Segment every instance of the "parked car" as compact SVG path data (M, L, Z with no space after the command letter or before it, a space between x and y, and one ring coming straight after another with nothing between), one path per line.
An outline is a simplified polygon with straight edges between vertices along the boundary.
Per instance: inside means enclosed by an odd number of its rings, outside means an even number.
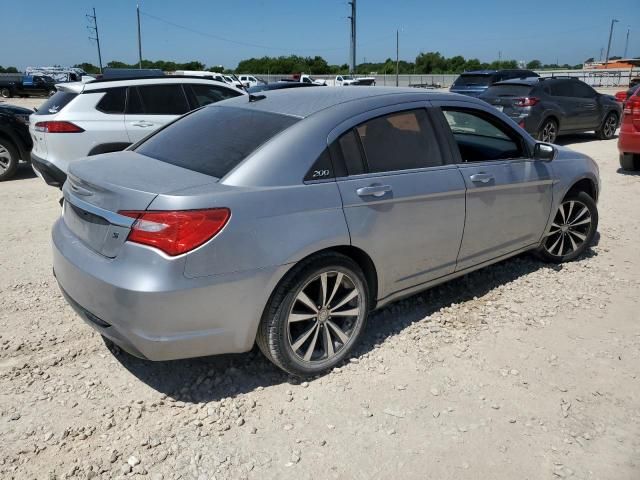
M236 88L243 89L245 88L235 75L233 77L229 75L223 75L224 78L227 83L236 87Z
M623 113L618 142L618 147L620 155L620 165L623 170L636 170L640 169L640 88L636 88L632 96L629 97L625 104Z
M0 77L0 95L4 98L34 96L52 96L56 91L56 86L54 81L51 77L43 76L16 75L16 76L4 75Z
M256 86L262 83L259 79L252 75L239 75L239 80L242 84L244 86L248 88L251 87Z
M628 89L624 91L617 92L615 95L615 99L624 106L625 103L627 99L631 97L640 87L640 83L636 83L638 84L633 85Z
M184 71L180 70L173 73L176 75L181 76L192 76L206 78L228 84L233 86L237 88L244 89L243 85L239 81L235 80L230 76L215 72L211 71Z
M355 85L358 83L356 78L350 75L339 75L335 77L334 84L336 86L350 86Z
M279 82L274 82L265 84L261 84L248 88L247 91L250 94L271 90L278 90L294 88L303 87L318 87L323 85L309 84L311 83L286 82L281 81Z
M197 77L164 77L129 79L99 80L89 83L74 83L59 85L59 91L30 116L30 132L34 142L34 147L31 154L32 165L37 174L49 185L61 187L65 180L69 162L84 157L122 150L192 109L246 93L227 84Z
M621 115L621 105L611 96L598 93L590 86L574 77L534 78L508 80L497 83L487 89L479 98L487 102L510 117L529 133L544 142L554 143L559 135L578 132L595 131L599 139L611 139L615 134Z
M319 85L327 85L326 81L322 79L316 79L309 75L303 73L301 74L295 74L290 78L281 79L280 81L305 83Z
M134 355L155 361L250 350L255 342L269 359L292 375L318 375L349 357L363 332L370 310L522 252L533 250L550 262L574 260L588 248L597 229L598 167L589 157L562 147L537 143L511 120L480 100L412 89L353 87L348 88L303 88L265 93L257 98L238 97L192 112L129 150L72 163L64 189L64 212L53 228L53 271L69 302L89 325Z
M8 180L13 177L21 162L30 162L29 153L32 147L32 143L28 128L29 116L33 111L28 109L16 106L4 104L0 104L0 181Z
M530 70L514 69L508 70L481 70L464 72L455 80L450 89L451 92L472 96L478 96L486 91L489 87L495 83L506 80L516 78L538 77L538 74Z

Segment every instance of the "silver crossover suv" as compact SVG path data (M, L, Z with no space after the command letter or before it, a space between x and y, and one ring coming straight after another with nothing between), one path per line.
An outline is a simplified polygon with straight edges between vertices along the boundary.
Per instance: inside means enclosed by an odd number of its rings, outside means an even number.
M454 94L392 88L353 87L280 91L233 98L188 114L124 152L104 154L72 163L64 189L64 212L53 228L53 269L66 298L88 324L132 354L155 361L250 350L255 342L273 363L294 375L314 375L340 363L359 340L370 312L393 301L530 249L552 263L573 260L588 248L597 230L598 166L588 157L561 147L538 143L500 112L480 100Z

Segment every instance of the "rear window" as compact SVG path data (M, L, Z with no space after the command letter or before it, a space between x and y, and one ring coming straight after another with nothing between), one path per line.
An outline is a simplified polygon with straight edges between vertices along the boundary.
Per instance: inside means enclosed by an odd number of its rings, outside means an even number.
M526 97L532 91L532 87L528 85L494 85L489 88L483 96L500 97Z
M454 86L487 86L491 83L493 76L491 75L486 75L468 74L470 75L463 74L458 77L458 79L454 82Z
M41 106L38 109L35 113L35 115L49 115L58 113L72 100L78 95L75 93L63 91L58 91L51 97Z
M210 106L201 109L171 124L147 140L134 150L138 153L174 165L218 178L223 177L257 148L276 135L299 120L293 117L241 108Z

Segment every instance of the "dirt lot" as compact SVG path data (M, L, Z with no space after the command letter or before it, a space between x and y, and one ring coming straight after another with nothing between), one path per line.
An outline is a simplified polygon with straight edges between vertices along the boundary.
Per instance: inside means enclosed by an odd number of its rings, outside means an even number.
M97 334L79 320L62 299L51 271L49 230L60 211L59 194L24 168L16 179L0 184L1 219L0 280L0 479L102 478L203 479L327 479L550 479L559 478L631 480L640 478L640 263L638 241L640 234L640 176L619 172L615 141L599 141L585 134L563 142L598 161L603 182L599 241L583 259L560 267L544 264L526 255L498 264L374 313L361 347L348 364L321 378L302 384L279 372L258 353L151 364L108 349Z

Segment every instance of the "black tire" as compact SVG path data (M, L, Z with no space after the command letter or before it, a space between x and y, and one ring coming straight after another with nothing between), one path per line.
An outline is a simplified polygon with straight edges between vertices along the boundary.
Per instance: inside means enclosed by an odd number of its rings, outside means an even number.
M619 158L621 169L628 171L633 171L638 169L640 165L640 155L626 153L624 154L620 154Z
M1 89L0 90L0 96L2 96L4 98L11 98L12 96L11 90L8 88L3 88Z
M0 181L8 180L14 175L18 167L19 161L19 156L18 151L13 144L4 138L0 138Z
M357 343L364 329L369 311L370 302L367 282L360 267L349 257L333 252L327 252L309 258L296 265L277 286L265 310L257 331L256 342L263 354L278 367L295 376L306 377L324 373L342 362ZM344 308L359 312L350 319L346 316L331 316L331 312L323 306L314 316L314 311L299 302L300 295L309 291L314 286L318 286L318 296L313 295L306 297L316 303L321 303L321 285L313 282L321 282L320 277L325 274L326 305L330 306L334 297L347 297L357 289L357 296L342 306L338 305L332 309ZM307 316L314 317L306 320L289 322L290 315ZM312 351L310 359L306 360L296 353L299 350ZM341 334L346 334L347 341L341 341L337 332L332 329L337 326ZM304 340L294 352L294 347L307 334L308 342ZM306 309L302 314L293 312L294 307ZM321 319L322 310L330 316ZM316 345L318 350L316 359L312 358L316 353ZM329 289L334 290L329 299ZM297 328L295 338L291 333ZM343 292L343 285L348 285Z
M536 136L538 140L547 143L553 143L556 141L558 134L558 124L553 118L547 118L542 124Z
M618 126L618 115L613 112L609 112L605 117L600 128L596 131L596 135L598 139L605 140L609 140L614 138L616 130Z
M555 214L551 230L545 237L541 246L537 251L538 256L547 262L560 263L571 261L583 254L591 245L597 231L598 221L598 212L596 202L586 192L578 192L564 198ZM588 214L581 214L581 206L586 207ZM560 227L566 217L563 225L575 225L575 227ZM588 224L583 223L587 218L591 219ZM574 207L569 208L572 201ZM560 212L563 207L563 213Z

